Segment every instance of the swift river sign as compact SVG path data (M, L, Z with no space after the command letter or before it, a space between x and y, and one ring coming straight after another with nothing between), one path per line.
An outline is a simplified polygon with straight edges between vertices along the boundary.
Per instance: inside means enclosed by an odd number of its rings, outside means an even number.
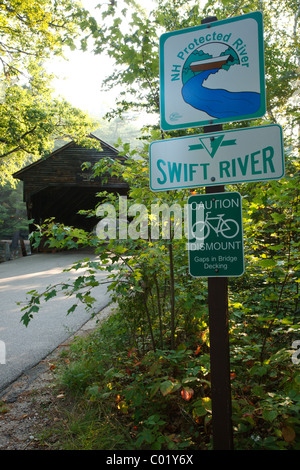
M243 232L242 221L242 210L241 195L237 192L226 192L201 195L193 195L188 200L188 241L187 245L189 256L189 264L190 274L195 277L231 277L243 275L244 269Z
M247 120L264 116L266 110L263 35L263 21L261 12L254 12L248 14L163 34L160 38L160 47L161 129L166 130L175 130L234 121Z
M150 188L154 191L160 191L199 187L204 186L219 185L280 179L284 174L284 158L282 128L278 125L263 126L238 129L155 141L150 144L149 154L150 160Z

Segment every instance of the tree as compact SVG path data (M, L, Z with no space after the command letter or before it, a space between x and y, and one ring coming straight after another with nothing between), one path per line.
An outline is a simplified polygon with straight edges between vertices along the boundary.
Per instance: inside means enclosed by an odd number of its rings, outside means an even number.
M264 9L266 73L268 96L268 112L262 120L241 125L256 125L266 121L284 124L286 155L286 176L278 181L227 186L243 194L244 233L246 272L242 277L229 279L229 296L233 409L233 422L240 449L279 449L297 448L296 435L299 430L297 411L299 403L299 379L288 352L299 331L297 320L299 313L299 223L300 217L298 138L295 128L299 123L299 116L292 99L297 89L298 39L298 24L299 8L296 1L242 1L237 4L227 0L217 1L209 0L202 10L198 1L157 1L157 8L147 16L134 1L127 0L133 11L125 8L119 12L114 2L102 6L105 23L98 32L97 51L107 51L116 61L115 73L107 80L107 85L123 84L124 93L117 112L121 114L130 109L143 109L158 113L159 108L158 65L158 37L163 32L199 24L201 17L215 15L221 19L260 9ZM52 220L34 235L36 240L46 234L51 246L72 248L80 244L94 246L101 263L86 259L74 265L73 269L86 268L72 285L51 286L41 295L35 289L29 293L31 297L24 307L22 320L26 326L39 309L41 299L47 301L54 296L59 287L89 307L92 303L91 290L97 283L97 270L108 270L111 290L120 307L115 341L108 351L117 351L114 367L109 352L109 366L93 368L88 390L95 401L103 394L102 384L109 379L110 390L121 398L124 405L133 407L128 416L142 426L137 448L144 442L154 449L169 443L159 433L171 431L163 425L170 419L174 424L184 408L176 409L180 395L190 404L184 414L197 424L197 430L190 435L199 436L199 425L203 428L200 445L204 443L208 433L211 409L206 406L210 401L208 353L210 347L208 339L207 286L205 279L195 279L189 276L184 237L175 240L172 236L166 240L149 236L134 239L101 241L94 236L56 223ZM141 160L130 158L123 166L102 161L93 168L97 175L122 175L129 184L131 202L150 206L163 203L183 205L189 194L189 190L153 193L149 191L147 149L147 143L140 153ZM129 351L122 370L120 351L117 347L125 330ZM121 210L117 195L101 193L109 202L113 202L117 213ZM169 137L154 128L148 141ZM134 351L136 361L128 374L129 359ZM76 380L78 369L67 373ZM124 153L129 154L129 144L124 144ZM182 381L180 376L188 367L188 372ZM139 221L138 214L133 221L137 228ZM170 369L163 369L169 360ZM165 420L159 420L165 410ZM186 133L200 131L187 129ZM75 303L68 312L77 308Z
M26 209L25 205L22 201L22 185L18 184L16 189L12 189L8 183L1 190L0 213L0 239L12 238L15 232L22 231L26 233L28 230L28 224L26 214Z
M158 7L147 16L134 1L128 0L127 4L134 9L130 11L125 8L119 12L114 4L105 5L103 15L106 25L99 30L96 40L97 52L105 51L116 59L116 70L108 82L123 84L125 89L134 99L120 101L119 113L123 113L131 108L145 108L150 112L158 112L158 35L166 31L199 24L199 16L207 16L215 14L220 19L255 10L261 7L265 9L266 49L266 73L269 96L267 116L261 120L296 122L298 118L296 112L290 116L291 101L296 85L285 81L284 76L298 77L295 66L297 54L297 32L295 28L285 29L285 18L297 18L297 7L288 1L284 6L258 2L240 3L238 7L225 0L215 3L208 1L202 11L197 1L183 2L157 1ZM286 156L287 179L268 184L268 192L263 192L261 184L245 184L238 188L244 197L245 224L245 236L246 253L249 258L249 267L251 274L244 277L248 281L252 279L252 269L262 269L259 279L263 278L265 283L270 282L278 295L277 314L281 309L284 291L295 291L293 313L297 310L298 301L297 266L295 254L299 245L299 239L292 221L294 217L298 218L299 194L297 189L298 179L292 175L299 174L299 164L295 159L295 139L285 139L291 147ZM139 241L128 252L126 247L117 248L117 252L112 251L115 260L122 259L124 253L130 254L134 268L133 282L137 281L138 287L135 293L143 292L143 309L147 305L145 300L151 290L169 288L169 306L171 310L173 345L174 347L175 298L181 298L180 292L186 276L186 267L180 270L176 280L174 276L174 259L182 259L183 241L175 242L172 238L160 249L161 239L155 242L149 237L145 243ZM184 202L189 192L179 192L168 194L157 194L149 193L149 186L145 176L147 172L147 144L141 153L142 161L127 162L125 167L116 169L102 161L94 169L97 175L110 171L114 174L121 174L129 182L131 199L136 202L145 204L149 207L155 203L164 201L172 205L177 199ZM114 285L119 293L126 291L121 273ZM274 245L274 221L279 224L278 243ZM278 245L282 248L275 261L269 258ZM51 223L46 230L49 237L56 226ZM159 131L153 130L151 140L160 138ZM283 26L275 27L280 14L283 21ZM255 213L255 208L263 208L263 215ZM161 268L150 278L148 272L154 272L157 266ZM273 61L278 65L279 73L275 73ZM151 258L157 259L154 271ZM292 212L289 204L293 190ZM252 283L250 284L248 301L250 302ZM280 195L283 190L287 193L285 199ZM159 280L158 274L164 273L165 277ZM243 285L243 281L236 281L236 286ZM64 238L59 236L58 247ZM106 256L107 250L105 245L103 261ZM156 279L157 285L148 286ZM84 234L83 239L89 242L89 238ZM268 269L275 267L270 276ZM186 130L187 134L198 130ZM126 154L130 147L125 144ZM175 282L179 288L175 293ZM261 223L256 219L261 216ZM287 40L290 48L285 46ZM166 275L167 265L170 269ZM141 258L137 255L140 249ZM67 237L68 243L73 241ZM126 27L122 24L126 20Z
M105 24L99 29L96 41L95 53L105 52L116 60L116 68L113 74L106 79L107 88L120 84L124 86L124 91L119 102L119 110L113 110L111 115L133 109L145 109L150 113L159 113L159 66L158 62L159 46L159 37L162 33L199 25L202 19L208 16L216 16L219 20L262 9L264 17L266 82L268 99L266 119L274 122L284 115L291 123L299 122L299 116L291 99L299 88L299 68L299 7L296 1L267 1L253 0L249 2L243 1L237 3L226 0L208 0L203 8L199 0L180 1L164 0L156 0L157 5L150 13L146 12L133 0L128 0L125 7L120 11L115 4L101 5L102 14Z
M54 139L62 139L75 140L85 145L91 144L87 136L97 125L87 114L73 107L63 99L57 98L53 99L48 77L42 68L34 62L29 65L30 78L29 85L23 86L14 83L6 89L5 101L0 106L1 121L0 126L0 164L1 174L0 181L11 180L11 174L19 169L25 163L42 157L52 149Z
M0 52L0 62L2 66L1 78L0 131L0 184L9 179L12 183L11 174L18 169L25 163L27 158L35 159L42 156L52 148L54 138L65 138L77 140L88 145L87 135L97 126L86 114L72 106L62 99L52 99L51 78L43 69L43 62L54 54L62 55L64 46L75 48L75 41L81 30L89 30L91 35L95 28L97 23L78 2L71 0L47 0L35 1L23 0L19 1L13 0L0 2L0 31L1 35Z
M65 47L76 48L76 40L82 31L88 32L88 36L94 35L98 27L96 21L87 10L82 7L81 2L74 0L5 0L0 2L0 17L1 47L0 61L2 65L5 78L9 78L22 74L26 68L27 58L35 58L43 61L51 56L51 54L62 55ZM81 38L81 45L84 50L87 38Z

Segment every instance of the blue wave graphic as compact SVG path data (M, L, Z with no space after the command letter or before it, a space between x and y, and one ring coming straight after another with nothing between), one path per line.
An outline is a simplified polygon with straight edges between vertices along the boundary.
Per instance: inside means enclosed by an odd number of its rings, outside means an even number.
M261 98L259 93L253 92L232 92L222 89L210 89L203 86L203 82L207 79L209 75L218 72L219 69L213 69L199 73L186 82L182 89L182 95L185 102L186 102L195 108L205 112L211 116L217 118L226 118L237 117L243 115L255 114L259 109L261 105Z

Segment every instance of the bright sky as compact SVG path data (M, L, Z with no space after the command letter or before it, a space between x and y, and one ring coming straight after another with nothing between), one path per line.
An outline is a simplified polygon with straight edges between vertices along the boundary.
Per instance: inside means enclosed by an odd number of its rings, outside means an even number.
M55 90L55 94L60 95L67 99L71 104L87 112L92 116L101 117L109 110L116 97L113 92L105 93L101 90L102 83L112 69L112 60L101 55L95 55L90 51L83 52L78 50L72 51L66 48L65 55L68 60L60 58L54 58L47 67L48 71L57 77L51 82ZM101 2L100 0L82 0L83 5L99 20L99 10L94 7Z
M92 116L101 117L109 110L118 94L111 91L107 93L101 90L102 81L107 77L112 69L112 63L109 59L102 56L86 52L75 51L73 52L68 52L68 61L61 59L54 59L48 69L58 77L51 82L55 89L55 93L64 97L73 105L87 112Z
M63 96L73 105L87 112L94 117L103 117L105 113L112 108L118 95L118 89L105 92L101 89L103 80L113 71L113 60L104 55L95 55L91 52L72 51L66 50L67 61L60 58L53 59L47 68L49 72L53 73L57 77L53 80L52 84L55 89L55 94ZM102 0L82 0L83 6L89 10L101 24L99 9L95 8ZM149 6L149 0L138 0L141 5L145 4L145 8Z

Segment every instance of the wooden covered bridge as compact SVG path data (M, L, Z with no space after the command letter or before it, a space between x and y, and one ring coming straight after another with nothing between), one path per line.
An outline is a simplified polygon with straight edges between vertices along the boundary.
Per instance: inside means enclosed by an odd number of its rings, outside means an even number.
M129 189L127 183L116 177L110 177L103 179L99 177L94 178L91 169L82 171L82 163L90 162L92 166L102 158L109 157L124 163L127 158L119 155L116 149L92 134L88 137L100 141L102 151L77 145L75 142L70 142L53 152L48 156L37 161L27 166L14 174L15 178L23 181L24 200L26 203L28 220L34 219L34 223L40 224L46 219L53 217L59 222L67 225L91 231L97 220L77 214L79 210L84 210L94 209L99 200L95 194L100 191L116 192L121 195L126 195Z

